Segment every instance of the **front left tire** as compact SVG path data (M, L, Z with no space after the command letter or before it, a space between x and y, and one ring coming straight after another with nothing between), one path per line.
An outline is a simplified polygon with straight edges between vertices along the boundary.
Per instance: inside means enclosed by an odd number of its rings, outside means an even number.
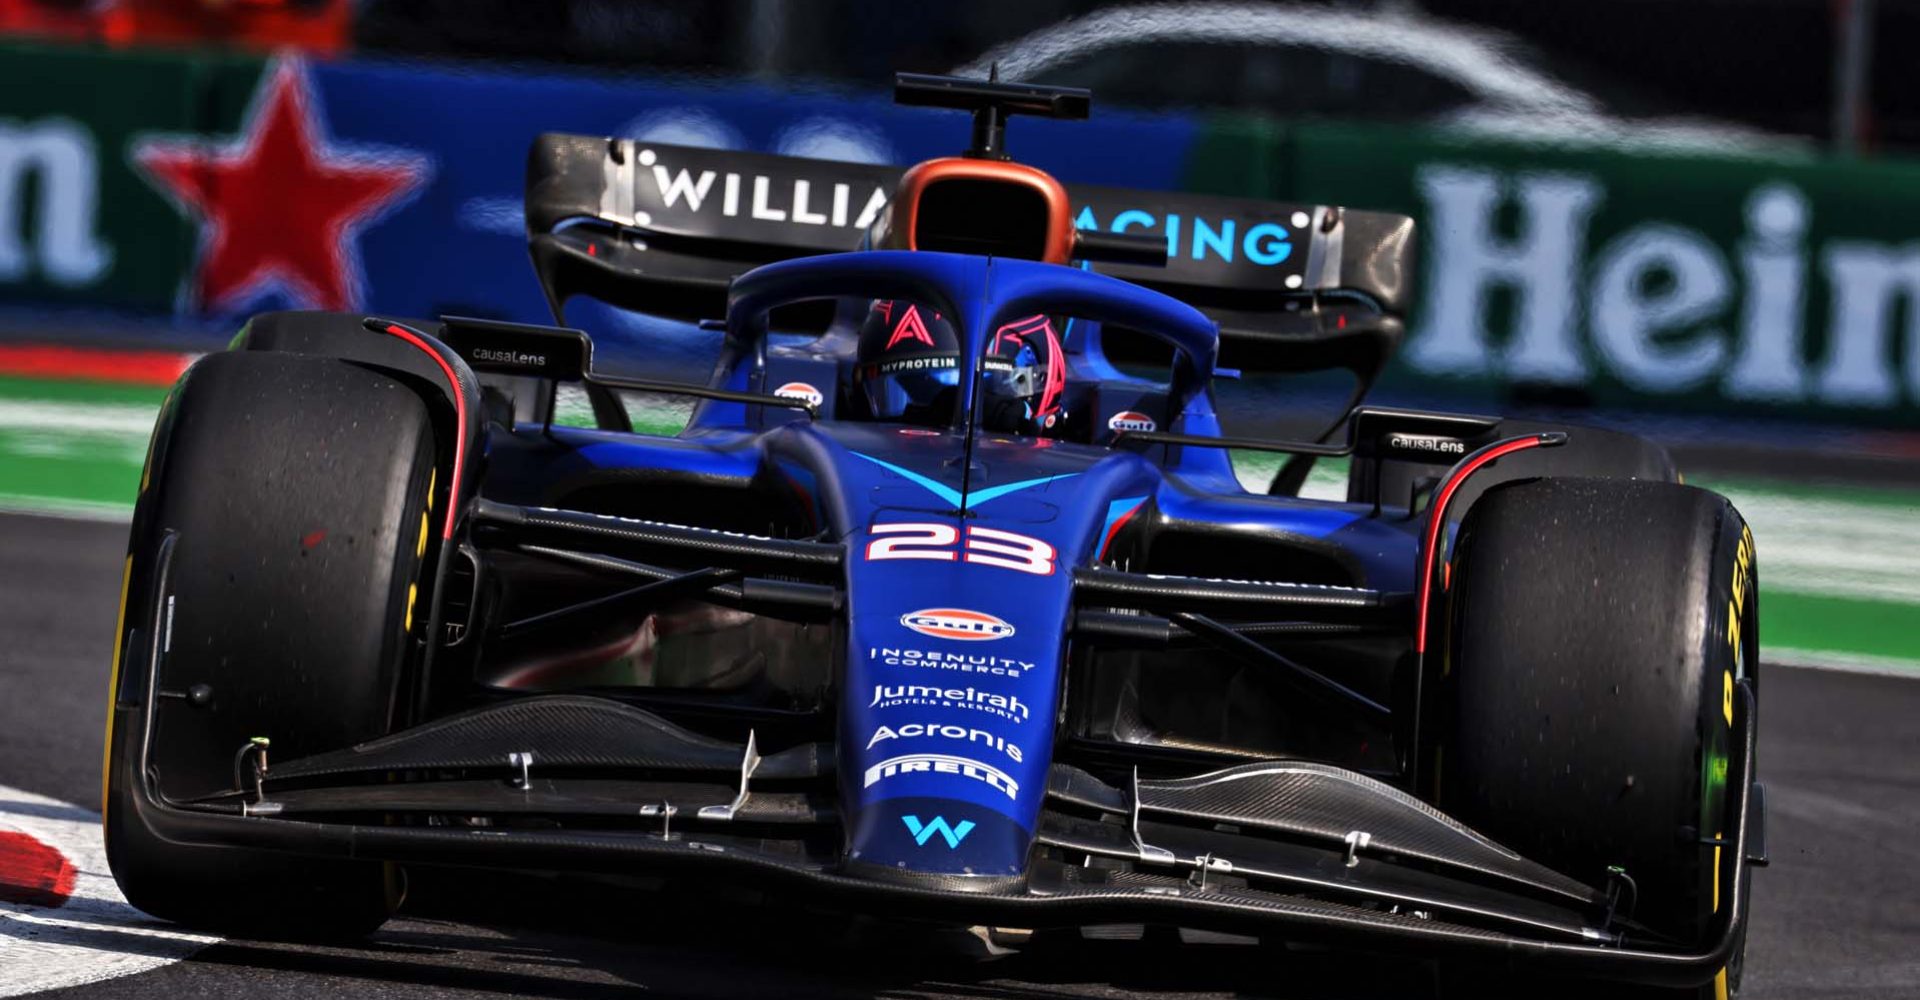
M377 863L178 843L161 838L142 818L134 791L144 781L172 802L213 795L234 787L236 749L254 737L268 737L272 759L285 760L355 744L390 732L423 614L419 604L436 461L432 420L419 394L391 376L336 359L275 352L230 352L208 356L189 370L170 397L156 432L130 541L126 606L107 759L105 833L111 871L131 904L155 916L205 930L256 937L339 938L366 934L384 922L399 902L399 871ZM151 714L152 738L141 773L142 744ZM157 560L167 545L172 553L163 582Z

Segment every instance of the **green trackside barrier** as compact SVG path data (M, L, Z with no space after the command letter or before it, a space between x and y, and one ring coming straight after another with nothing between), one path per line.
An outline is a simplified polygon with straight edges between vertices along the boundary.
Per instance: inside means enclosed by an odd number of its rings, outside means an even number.
M194 252L198 229L142 179L128 149L136 137L158 140L232 128L262 67L258 59L234 56L43 47L0 44L0 204L11 216L0 220L0 289L14 301L170 311Z
M1283 125L1242 115L1209 115L1188 159L1182 186L1197 193L1285 200L1293 197L1291 151L1288 142L1288 129Z

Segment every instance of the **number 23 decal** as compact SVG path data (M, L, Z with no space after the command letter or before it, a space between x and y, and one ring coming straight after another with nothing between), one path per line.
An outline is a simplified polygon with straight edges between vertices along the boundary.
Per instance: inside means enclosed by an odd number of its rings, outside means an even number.
M869 561L913 559L965 562L993 566L1044 576L1055 573L1057 552L1053 546L1035 538L991 528L968 525L963 546L959 530L953 525L934 523L873 524L869 532L877 536L868 545L865 558Z

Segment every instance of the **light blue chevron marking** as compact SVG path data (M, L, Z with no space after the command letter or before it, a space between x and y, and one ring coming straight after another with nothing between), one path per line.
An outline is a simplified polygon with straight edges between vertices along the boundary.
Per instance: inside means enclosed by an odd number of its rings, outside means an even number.
M854 452L852 454L889 470L928 490L936 496L959 509L969 509L1014 492L1079 475L1071 473L1026 480L975 491L963 504L961 494L950 487L915 472L865 454Z
M1070 473L1017 482L975 491L970 496L965 507L969 508L1017 491L1059 480L1073 477L1079 473Z

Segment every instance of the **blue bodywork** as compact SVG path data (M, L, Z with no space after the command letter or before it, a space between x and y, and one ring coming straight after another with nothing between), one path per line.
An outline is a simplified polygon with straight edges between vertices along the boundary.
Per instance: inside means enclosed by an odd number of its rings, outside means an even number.
M1356 585L1398 591L1411 589L1416 545L1407 522L1367 506L1254 495L1239 486L1225 449L1160 445L1135 448L982 432L965 402L947 427L919 427L850 419L809 419L791 410L708 400L676 438L553 426L547 468L522 481L556 482L620 470L653 470L719 482L782 484L812 527L845 545L846 638L838 677L838 772L850 864L922 873L1001 878L1021 876L1030 855L1059 720L1072 614L1072 569L1101 563L1110 543L1131 522L1200 523L1253 538L1289 537L1337 548L1361 576ZM1067 341L1071 378L1123 389L1115 399L1165 398L1168 431L1219 435L1209 388L1219 345L1215 324L1189 305L1124 282L1066 266L942 253L876 251L808 258L764 266L735 281L716 386L769 393L799 370L844 374L852 344L841 323L818 339L790 345L767 331L768 310L798 300L899 298L939 304L957 318L967 357L978 357L999 325L1040 312L1074 317ZM1166 384L1124 379L1100 354L1100 324L1120 325L1160 337L1176 357ZM972 401L975 366L962 364L960 400Z

